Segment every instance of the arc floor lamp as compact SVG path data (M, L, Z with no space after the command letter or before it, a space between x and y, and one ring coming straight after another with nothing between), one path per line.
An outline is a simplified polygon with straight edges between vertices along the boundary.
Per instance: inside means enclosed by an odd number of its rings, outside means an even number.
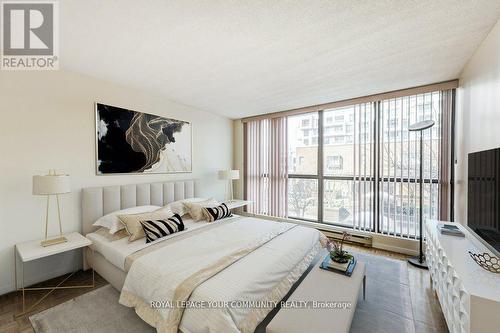
M419 255L415 257L408 259L409 263L417 267L424 269L428 269L427 263L425 257L423 253L423 131L430 128L434 126L435 122L432 120L424 120L411 125L410 125L408 129L411 132L420 132L420 149L419 182L419 229L420 233L419 244Z

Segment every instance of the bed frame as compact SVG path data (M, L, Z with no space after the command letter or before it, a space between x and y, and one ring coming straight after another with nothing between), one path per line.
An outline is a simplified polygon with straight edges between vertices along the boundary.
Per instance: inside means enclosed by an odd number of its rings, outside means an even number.
M85 235L98 229L92 225L98 218L117 210L138 206L147 205L152 205L163 206L174 201L195 197L199 191L199 183L195 180L184 180L180 181L138 184L86 188L82 189L82 230ZM92 268L118 290L121 290L126 277L126 273L109 262L100 254L90 249L84 254L84 269Z

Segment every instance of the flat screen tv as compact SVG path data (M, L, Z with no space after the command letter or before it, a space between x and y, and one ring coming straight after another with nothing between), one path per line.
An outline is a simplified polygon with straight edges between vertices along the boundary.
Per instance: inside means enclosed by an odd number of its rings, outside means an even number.
M468 196L467 223L468 227L488 245L498 256L500 252L500 148L488 150L468 154Z

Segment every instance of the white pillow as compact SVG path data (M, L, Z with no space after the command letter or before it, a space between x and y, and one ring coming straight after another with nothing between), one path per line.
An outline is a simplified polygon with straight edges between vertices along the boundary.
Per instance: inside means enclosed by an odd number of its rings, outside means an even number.
M119 221L118 215L151 212L160 208L162 208L158 206L154 206L151 205L147 206L140 206L128 208L113 212L103 216L96 221L92 226L100 226L109 229L109 233L113 234L120 230L125 228L123 224Z
M192 203L203 202L211 199L203 198L188 198L190 199L186 199L175 201L170 203L163 207L169 209L175 214L179 214L181 217L189 213L189 209L183 204L186 203Z
M189 209L189 213L195 222L199 221L207 219L206 218L205 213L204 215L203 207L214 207L220 205L220 203L216 200L212 198L211 198L204 201L198 202L184 202L183 204Z

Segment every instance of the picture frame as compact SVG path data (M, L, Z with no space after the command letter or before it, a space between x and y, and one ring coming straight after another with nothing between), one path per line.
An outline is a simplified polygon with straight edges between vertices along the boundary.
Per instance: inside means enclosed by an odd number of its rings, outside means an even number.
M187 121L175 119L111 105L95 101L94 105L95 125L95 167L97 175L150 174L165 174L192 173L192 124Z

